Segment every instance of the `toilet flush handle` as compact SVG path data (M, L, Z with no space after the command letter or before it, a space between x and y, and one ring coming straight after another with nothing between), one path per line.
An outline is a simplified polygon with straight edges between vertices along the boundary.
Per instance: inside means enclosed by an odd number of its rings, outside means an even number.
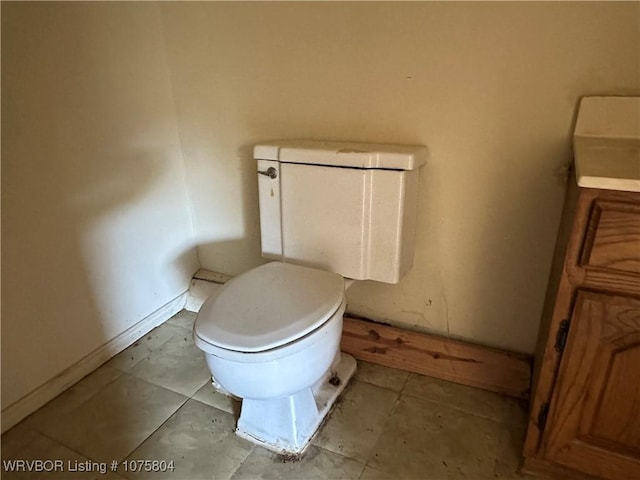
M268 176L272 179L273 179L277 178L278 174L276 168L272 167L270 167L265 171L258 171L259 174L263 175Z

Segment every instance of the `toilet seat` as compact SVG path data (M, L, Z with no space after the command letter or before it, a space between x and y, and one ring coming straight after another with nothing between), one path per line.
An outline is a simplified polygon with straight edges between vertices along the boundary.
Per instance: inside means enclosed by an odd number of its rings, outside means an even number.
M273 349L294 341L308 334L330 319L341 306L344 300L344 279L339 274L280 262L273 262L261 266L237 277L227 283L204 303L198 315L193 332L200 340L216 347L231 351L252 353Z

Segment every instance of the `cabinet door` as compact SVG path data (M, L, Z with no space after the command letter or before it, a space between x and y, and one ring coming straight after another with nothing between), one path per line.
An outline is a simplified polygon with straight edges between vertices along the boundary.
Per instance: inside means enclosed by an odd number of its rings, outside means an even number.
M544 455L547 459L582 472L608 479L640 479L640 300L634 298L579 291L576 300L570 325L570 332L561 363L543 441Z

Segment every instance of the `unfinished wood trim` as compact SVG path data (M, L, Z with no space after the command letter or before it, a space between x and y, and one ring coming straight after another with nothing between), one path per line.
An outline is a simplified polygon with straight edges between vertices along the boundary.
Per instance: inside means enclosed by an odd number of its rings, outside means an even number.
M341 349L358 359L378 364L501 393L520 398L528 398L531 379L531 360L529 356L476 345L380 324L369 320L352 317L346 314L344 320ZM224 283L229 277L201 269L194 277L194 281ZM189 307L189 301L186 309L197 311Z
M531 358L525 355L490 348L381 324L345 315L344 322L341 349L358 359L390 367L484 389L520 398L528 398L531 378Z

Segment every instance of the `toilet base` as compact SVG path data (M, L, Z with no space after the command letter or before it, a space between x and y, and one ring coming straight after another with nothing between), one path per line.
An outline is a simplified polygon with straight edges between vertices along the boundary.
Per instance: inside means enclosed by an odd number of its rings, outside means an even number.
M327 374L312 386L291 396L266 400L243 399L241 413L236 430L237 435L272 451L286 455L298 456L302 454L333 405L346 386L356 370L356 360L350 355L341 353L337 364L332 367Z

